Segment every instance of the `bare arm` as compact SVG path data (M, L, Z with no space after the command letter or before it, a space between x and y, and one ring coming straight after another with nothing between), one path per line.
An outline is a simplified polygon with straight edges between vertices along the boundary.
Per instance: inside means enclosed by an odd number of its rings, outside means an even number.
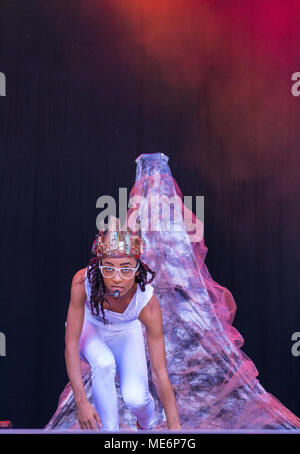
M84 315L84 305L86 298L85 286L83 281L85 269L77 272L72 279L71 294L67 317L67 324L65 334L65 359L67 371L71 386L74 394L74 398L78 411L78 421L82 429L96 429L95 420L101 425L99 417L94 408L88 400L84 387L81 372L80 362L79 343L83 325Z
M151 367L152 375L155 386L157 390L158 396L161 401L165 411L167 419L167 425L170 430L180 430L180 424L174 392L170 382L166 366L166 360L164 339L163 332L162 315L160 305L155 295L154 294L148 304L144 307L139 316L139 320L143 323L146 329L146 334Z

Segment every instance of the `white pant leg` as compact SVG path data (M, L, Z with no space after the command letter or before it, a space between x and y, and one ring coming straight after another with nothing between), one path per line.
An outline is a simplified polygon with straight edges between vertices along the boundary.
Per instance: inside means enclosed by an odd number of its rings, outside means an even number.
M126 405L137 418L140 425L143 429L150 429L154 426L155 410L155 403L148 386L148 375L144 339L141 323L137 323L135 327L125 328L119 334L115 334L111 336L105 336L106 341L114 355L117 367L117 372L119 376L121 394Z
M118 399L115 383L116 365L113 354L107 345L101 333L101 328L91 322L85 318L79 344L80 350L90 365L92 378L92 393L95 407L99 415L102 425L102 430L107 431L119 431L119 422Z

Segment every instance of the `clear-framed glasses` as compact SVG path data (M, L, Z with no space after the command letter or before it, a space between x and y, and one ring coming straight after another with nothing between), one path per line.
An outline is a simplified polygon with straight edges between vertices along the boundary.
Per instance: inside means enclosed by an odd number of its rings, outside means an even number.
M107 278L114 278L115 276L117 271L118 271L121 278L124 279L130 279L132 278L139 267L139 262L135 268L127 267L117 268L119 267L114 267L106 265L99 265L99 267L103 276Z

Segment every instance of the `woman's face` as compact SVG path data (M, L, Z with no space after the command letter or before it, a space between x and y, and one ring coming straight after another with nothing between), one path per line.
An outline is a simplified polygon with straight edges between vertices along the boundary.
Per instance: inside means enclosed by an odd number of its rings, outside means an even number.
M138 271L134 272L132 277L130 279L122 278L119 271L117 271L114 277L110 278L102 275L105 287L108 293L113 293L114 290L120 290L120 297L125 296L130 289L134 286L135 282L135 276L138 275ZM108 257L103 259L101 264L108 267L127 268L136 268L138 261L133 257L128 257L116 258Z

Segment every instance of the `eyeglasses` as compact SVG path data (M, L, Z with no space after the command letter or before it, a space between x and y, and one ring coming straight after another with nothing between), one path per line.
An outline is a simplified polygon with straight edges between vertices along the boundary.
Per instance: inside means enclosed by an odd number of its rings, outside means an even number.
M125 267L121 268L104 265L99 265L99 267L103 276L107 278L114 278L116 274L117 270L118 271L121 278L124 279L131 279L139 267L139 262L135 268Z

